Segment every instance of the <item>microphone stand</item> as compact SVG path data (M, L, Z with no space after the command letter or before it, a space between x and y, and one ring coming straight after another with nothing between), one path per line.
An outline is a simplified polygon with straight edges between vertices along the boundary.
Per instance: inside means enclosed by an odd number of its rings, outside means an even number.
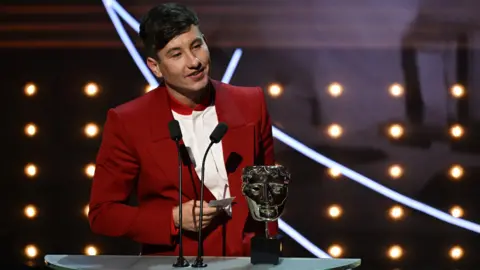
M204 189L204 180L205 166L206 158L211 147L213 146L214 142L212 141L208 146L202 161L201 179L200 200L200 208L199 223L198 244L198 252L197 257L195 261L192 265L192 267L197 268L203 268L207 266L208 265L203 262L203 246L202 231L203 215L203 211Z
M175 140L177 148L178 154L178 167L179 173L178 171L179 179L179 256L177 257L177 261L173 265L173 267L179 268L183 267L187 267L190 266L189 262L183 257L183 244L182 235L183 227L182 229L183 221L182 200L182 187L183 183L182 166L182 161L180 147L179 140Z

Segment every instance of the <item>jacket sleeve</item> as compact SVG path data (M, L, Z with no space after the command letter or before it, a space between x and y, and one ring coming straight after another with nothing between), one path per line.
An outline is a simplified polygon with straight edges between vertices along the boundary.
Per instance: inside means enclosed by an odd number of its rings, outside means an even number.
M129 140L128 133L115 110L111 109L107 114L107 118L104 127L101 144L97 156L95 173L92 185L89 206L89 221L91 229L94 233L115 237L127 237L139 243L162 245L173 245L172 212L174 204L164 200L152 200L142 204L138 207L129 206L124 203L132 192L134 188L136 178L139 172L140 163L133 146Z

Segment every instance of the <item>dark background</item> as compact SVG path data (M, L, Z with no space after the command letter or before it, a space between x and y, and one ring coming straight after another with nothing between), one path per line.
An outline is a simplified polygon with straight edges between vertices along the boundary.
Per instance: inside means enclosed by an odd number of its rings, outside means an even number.
M446 212L454 205L461 205L467 220L478 223L479 157L479 84L474 75L479 67L477 3L472 1L455 1L455 6L446 1L265 1L182 1L198 11L211 51L213 64L212 77L220 80L235 48L243 48L243 54L231 84L268 87L273 81L282 84L284 92L280 97L269 97L268 104L275 126L322 154L394 190ZM88 202L91 179L84 175L84 165L94 161L101 137L85 138L82 127L88 122L103 124L108 109L143 94L146 82L121 42L100 1L3 1L0 7L0 62L4 115L5 174L1 183L4 196L0 232L3 256L0 264L13 268L42 267L44 254L82 254L86 245L95 245L101 254L138 254L138 246L125 239L113 239L91 234L83 209ZM362 258L362 269L473 269L478 262L475 251L479 249L478 233L459 228L404 206L405 218L393 222L387 214L389 208L398 203L345 177L335 180L328 176L326 168L277 140L276 159L291 170L293 177L288 204L283 219L325 252L335 242L344 248L343 257ZM159 1L120 1L137 19ZM385 135L384 126L394 122L405 124L406 139L394 142ZM286 236L285 255L291 257L309 257L313 256L292 239ZM345 131L340 139L331 139L324 132L330 123L339 123ZM453 164L462 164L465 174L458 182L449 179L448 170ZM386 255L388 247L395 244L403 246L404 256L395 262ZM463 99L455 99L447 91L455 83L461 83L468 93ZM93 99L84 95L83 86L92 81L101 87L99 95ZM460 123L467 133L458 140L452 140L448 133L449 126ZM345 88L342 96L333 99L326 90L331 82L338 82ZM397 100L388 94L388 86L399 82L405 89L405 95ZM386 172L390 164L401 164L405 175L394 181ZM38 258L29 261L22 252L27 244L35 244L39 250ZM460 244L465 254L459 261L453 261L448 254L450 247ZM40 173L32 179L25 176L23 167L30 162L37 164ZM338 219L328 218L327 209L333 203L343 208L343 215ZM22 214L26 204L35 204L39 212L35 219L28 219ZM24 135L24 126L31 121L37 125L39 133L31 138ZM34 97L24 96L23 88L30 81L39 87ZM128 30L136 43L135 31Z

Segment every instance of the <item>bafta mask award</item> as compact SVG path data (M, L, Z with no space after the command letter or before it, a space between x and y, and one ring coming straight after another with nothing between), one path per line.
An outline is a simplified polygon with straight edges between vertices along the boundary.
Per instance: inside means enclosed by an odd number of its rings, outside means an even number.
M282 215L286 200L288 196L288 186L290 182L290 175L286 168L280 165L276 165L266 166L248 166L243 169L242 180L242 192L247 201L252 218L257 221L265 222L265 235L255 235L251 241L251 264L278 264L281 253L281 235L272 236L269 231L267 226L268 222L275 221Z

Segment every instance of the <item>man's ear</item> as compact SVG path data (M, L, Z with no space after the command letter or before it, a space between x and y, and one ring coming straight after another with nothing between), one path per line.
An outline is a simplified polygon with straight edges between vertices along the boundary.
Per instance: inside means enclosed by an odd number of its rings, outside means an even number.
M158 61L151 57L148 57L147 60L147 65L155 76L159 78L163 77L163 75L160 70Z

